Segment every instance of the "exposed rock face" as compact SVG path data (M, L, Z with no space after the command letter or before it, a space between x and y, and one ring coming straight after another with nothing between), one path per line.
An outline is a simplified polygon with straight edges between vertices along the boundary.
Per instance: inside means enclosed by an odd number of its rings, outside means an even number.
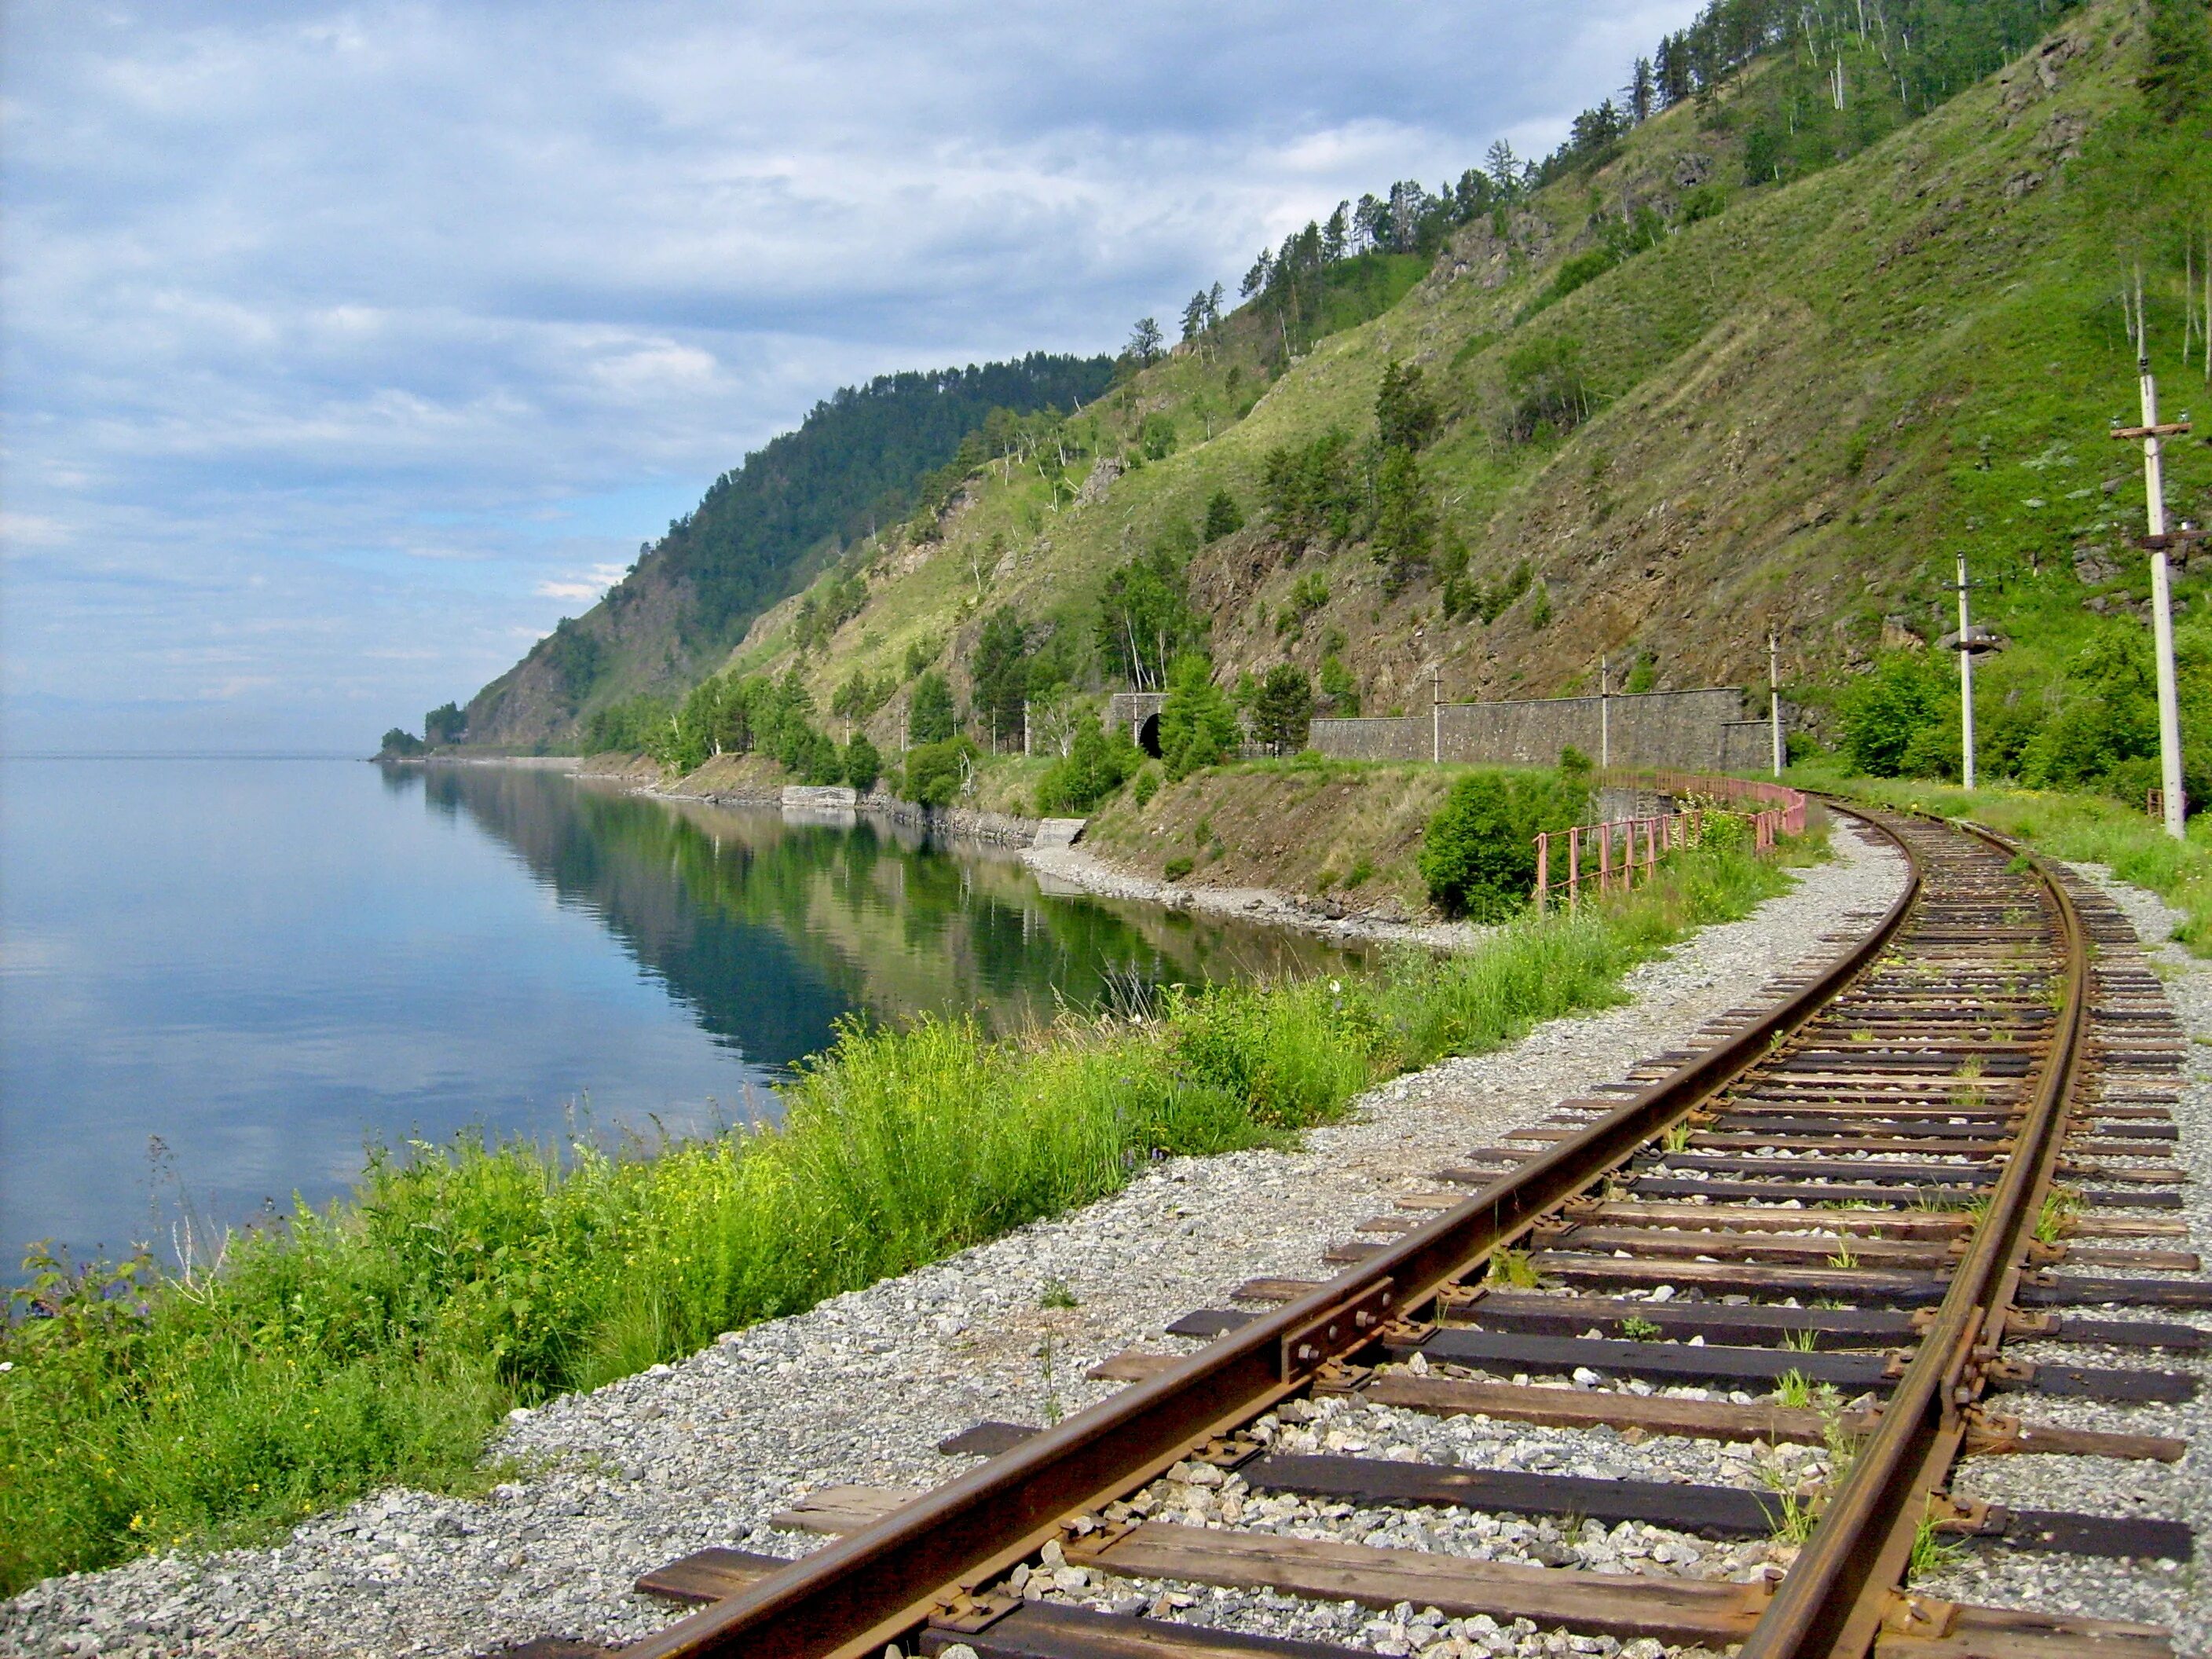
M1092 505L1104 501L1115 480L1121 475L1122 465L1118 457L1102 457L1094 465L1076 498L1078 505Z

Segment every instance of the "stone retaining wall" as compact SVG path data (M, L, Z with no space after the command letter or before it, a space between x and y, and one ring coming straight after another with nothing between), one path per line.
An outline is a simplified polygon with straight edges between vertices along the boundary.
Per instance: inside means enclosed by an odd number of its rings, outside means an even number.
M1767 764L1771 741L1766 721L1749 719L1740 688L1718 687L1681 691L1445 705L1403 716L1316 720L1312 723L1310 746L1324 754L1347 758L1538 765L1555 764L1562 750L1571 744L1595 761L1607 758L1613 767L1645 767L1705 771L1751 770Z

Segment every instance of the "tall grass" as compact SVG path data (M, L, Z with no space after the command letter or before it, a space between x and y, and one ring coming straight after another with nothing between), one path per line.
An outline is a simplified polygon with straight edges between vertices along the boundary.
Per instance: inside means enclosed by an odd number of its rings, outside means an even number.
M0 1349L0 1589L149 1548L245 1539L389 1480L462 1490L486 1478L478 1457L504 1412L694 1351L722 1331L804 1308L1116 1190L1147 1158L1279 1144L1334 1115L1372 1081L1444 1054L1498 1048L1546 1018L1619 1000L1620 975L1692 926L1742 913L1786 878L1735 850L1684 857L1658 884L1572 915L1522 919L1457 958L1403 956L1374 974L1173 992L1141 1016L1065 1018L1050 1029L992 1042L966 1021L925 1018L899 1030L850 1024L783 1089L783 1121L642 1154L466 1139L373 1160L351 1200L232 1241L221 1273L161 1272L148 1257L82 1271L42 1258Z

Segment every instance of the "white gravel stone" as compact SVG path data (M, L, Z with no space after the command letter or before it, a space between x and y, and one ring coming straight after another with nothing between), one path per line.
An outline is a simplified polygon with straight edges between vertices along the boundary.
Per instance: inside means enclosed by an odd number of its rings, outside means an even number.
M821 1540L771 1528L769 1517L808 1492L830 1485L926 1487L971 1464L937 1455L935 1443L983 1419L1036 1423L1089 1406L1115 1388L1084 1379L1090 1364L1132 1344L1175 1350L1163 1327L1254 1275L1320 1276L1318 1253L1448 1160L1680 1043L1778 974L1829 951L1820 935L1856 931L1892 902L1902 879L1896 855L1839 825L1834 860L1802 871L1794 891L1632 973L1623 1006L1544 1025L1507 1050L1443 1063L1372 1090L1345 1121L1310 1133L1300 1149L1162 1162L1111 1199L795 1316L728 1334L681 1363L552 1402L510 1425L491 1449L526 1472L478 1502L392 1490L301 1524L279 1547L146 1559L106 1571L47 1581L0 1605L0 1652L325 1656L453 1655L548 1633L624 1641L667 1624L678 1610L630 1592L639 1573L712 1544L799 1554ZM1240 1608L1346 1644L1410 1652L1421 1609L1383 1619L1341 1603L1313 1609L1272 1594L1186 1590L1162 1613L1217 1623ZM1550 1652L1535 1630L1437 1618L1431 1630L1471 1653ZM1602 1469L1628 1467L1598 1437L1515 1425L1512 1442ZM1704 1443L1650 1441L1634 1449L1637 1466L1663 1457L1686 1473L1744 1484ZM1372 1513L1356 1523L1461 1538L1465 1516ZM1394 1413L1384 1444L1425 1447L1449 1425ZM1040 1289L1056 1279L1073 1291L1075 1308L1042 1308ZM1671 1539L1709 1560L1716 1546ZM1095 1605L1137 1594L1118 1583ZM1557 1650L1613 1653L1601 1643Z

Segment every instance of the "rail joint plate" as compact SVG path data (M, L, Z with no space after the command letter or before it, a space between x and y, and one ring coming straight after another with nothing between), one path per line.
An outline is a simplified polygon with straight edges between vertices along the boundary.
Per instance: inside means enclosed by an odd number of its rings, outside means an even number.
M1319 1316L1281 1338L1279 1376L1285 1383L1297 1383L1313 1376L1327 1362L1344 1358L1372 1342L1397 1312L1397 1294L1394 1282L1386 1278L1371 1285L1358 1296Z

